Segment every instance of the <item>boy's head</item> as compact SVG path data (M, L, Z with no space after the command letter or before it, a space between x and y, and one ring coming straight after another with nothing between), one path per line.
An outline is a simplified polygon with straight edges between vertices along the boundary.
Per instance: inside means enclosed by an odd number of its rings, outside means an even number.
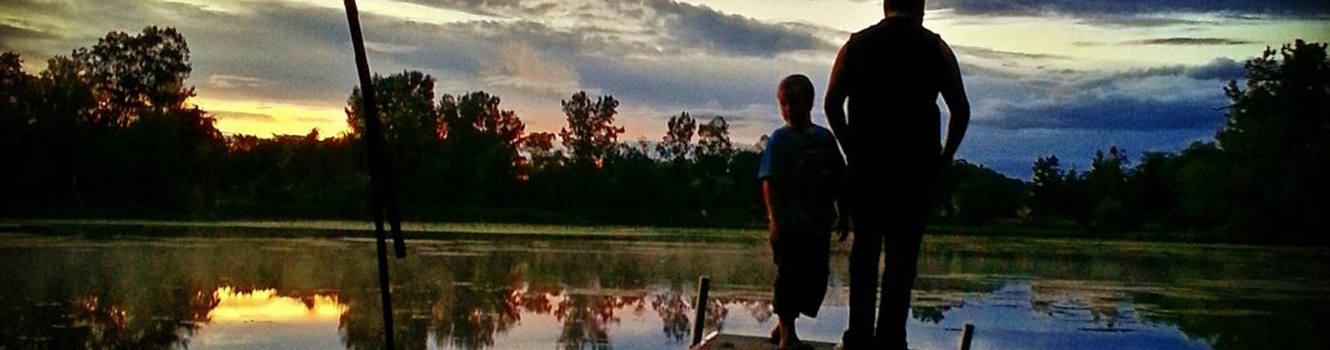
M785 77L779 84L777 95L783 119L792 126L805 126L811 123L811 112L814 100L814 88L809 78L801 74L796 74Z

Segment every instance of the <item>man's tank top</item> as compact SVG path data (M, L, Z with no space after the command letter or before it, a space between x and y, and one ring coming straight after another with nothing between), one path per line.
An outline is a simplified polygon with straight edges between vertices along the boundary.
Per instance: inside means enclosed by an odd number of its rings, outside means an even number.
M880 159L893 163L910 165L921 164L937 159L940 149L940 114L936 103L944 77L941 45L939 36L923 27L919 18L905 17L889 17L876 24L852 35L846 46L838 84L845 84L849 106L847 118L850 136L849 141L866 161L876 163ZM851 155L850 164L855 163L855 155Z

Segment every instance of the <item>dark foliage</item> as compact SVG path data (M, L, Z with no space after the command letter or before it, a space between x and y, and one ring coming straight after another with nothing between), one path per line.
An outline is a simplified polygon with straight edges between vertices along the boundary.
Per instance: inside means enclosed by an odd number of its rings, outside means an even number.
M34 76L24 72L19 54L0 54L0 147L8 154L0 159L0 210L22 216L363 218L368 186L360 140L363 122L358 87L351 91L347 108L348 134L322 139L317 128L306 135L221 136L211 116L188 103L195 90L184 82L191 72L188 45L175 29L150 27L135 35L112 32L92 46L50 59L45 70ZM620 102L612 97L576 92L560 103L568 124L557 133L529 133L514 111L502 109L500 97L479 91L435 98L434 77L408 71L373 79L382 96L379 102L408 220L487 221L761 227L764 214L756 174L764 137L755 148L734 146L725 117L697 118L684 112L669 119L660 143L619 141L624 129L614 124ZM1330 216L1330 108L1330 68L1325 45L1296 42L1247 62L1245 88L1232 81L1224 90L1234 103L1226 110L1228 122L1211 143L1199 142L1178 153L1146 153L1133 161L1126 150L1113 147L1096 153L1089 170L1064 169L1056 155L1035 160L1031 183L1008 178L980 165L958 161L942 172L935 222L965 225L1019 225L1080 227L1102 237L1137 231L1182 232L1184 239L1327 244L1330 238L1314 233Z

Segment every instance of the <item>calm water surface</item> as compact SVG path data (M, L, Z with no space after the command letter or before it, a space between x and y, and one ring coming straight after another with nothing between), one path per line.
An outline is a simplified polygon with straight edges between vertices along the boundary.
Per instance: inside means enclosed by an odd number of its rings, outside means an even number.
M118 227L69 229L37 235L18 230L0 234L0 349L73 348L307 349L312 348L378 349L383 346L373 241L294 229L265 231L285 238L255 238L252 233L232 235L226 227L180 230ZM1266 247L932 236L926 238L909 331L913 348L955 349L961 324L977 325L974 349L1330 349L1330 254L1323 248ZM444 238L409 241L410 257L392 262L397 340L412 349L684 349L689 335L697 276L708 275L714 280L707 327L737 334L764 335L776 322L768 305L773 267L765 241L694 242L470 235ZM833 257L833 274L823 313L816 319L800 318L800 332L808 339L835 341L846 325L846 246Z

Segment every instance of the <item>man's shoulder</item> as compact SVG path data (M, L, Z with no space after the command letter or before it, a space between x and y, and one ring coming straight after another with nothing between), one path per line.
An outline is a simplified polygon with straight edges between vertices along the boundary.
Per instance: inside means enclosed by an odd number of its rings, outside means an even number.
M885 19L859 31L852 33L847 44L856 45L869 38L885 35L889 32L894 32L903 30L916 32L926 37L940 39L941 36L920 24L907 25L896 23L891 19Z
M884 19L856 32L852 33L851 37L861 37L866 35L870 35L878 32L886 28L889 21Z

